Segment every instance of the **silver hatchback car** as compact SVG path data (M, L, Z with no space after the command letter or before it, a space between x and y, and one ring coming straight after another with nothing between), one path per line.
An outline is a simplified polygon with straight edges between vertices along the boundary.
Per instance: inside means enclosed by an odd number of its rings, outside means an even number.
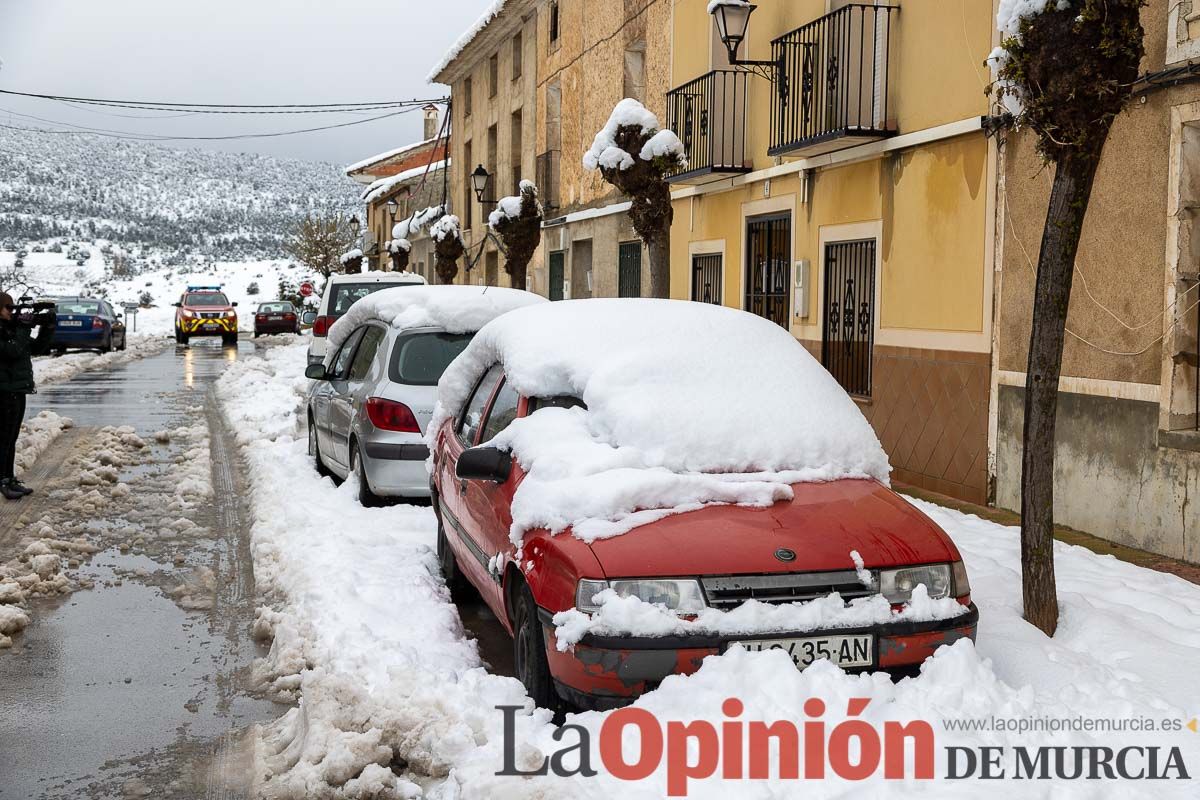
M472 333L449 333L436 326L399 330L373 319L357 328L323 364L310 365L306 374L315 380L308 394L308 453L314 457L318 471L345 479L353 472L358 476L360 501L365 505L375 504L380 496L429 497L429 478L425 462L430 454L423 438L437 400L437 383L448 364L470 343Z

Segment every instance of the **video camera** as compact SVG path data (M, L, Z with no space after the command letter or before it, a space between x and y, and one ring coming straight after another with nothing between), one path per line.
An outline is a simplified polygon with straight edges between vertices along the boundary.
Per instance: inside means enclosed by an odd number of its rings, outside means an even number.
M31 327L44 326L55 327L57 319L57 304L52 301L35 301L29 297L23 295L13 307L13 320L20 324Z

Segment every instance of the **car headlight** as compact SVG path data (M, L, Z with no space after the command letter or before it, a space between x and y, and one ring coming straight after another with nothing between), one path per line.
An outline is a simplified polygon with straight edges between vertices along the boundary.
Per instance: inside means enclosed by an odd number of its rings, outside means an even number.
M954 589L952 564L935 564L880 571L880 592L891 604L901 604L909 601L917 584L924 584L931 599L949 597ZM965 569L963 573L965 579Z
M182 310L180 314L182 318L191 318L195 315L193 312L186 310Z
M647 603L657 604L681 614L695 614L708 607L698 579L626 579L610 581L583 579L578 584L576 598L576 609L586 613L597 613L600 608L593 598L602 590L611 589L620 597L634 596Z
M236 318L237 315L235 311L229 310L224 312L224 317L229 318Z

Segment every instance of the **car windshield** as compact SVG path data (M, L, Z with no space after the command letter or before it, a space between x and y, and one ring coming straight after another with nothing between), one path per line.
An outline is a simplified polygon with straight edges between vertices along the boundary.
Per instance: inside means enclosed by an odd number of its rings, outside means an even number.
M382 290L417 285L413 284L382 282L373 282L371 283L349 283L337 284L333 286L333 295L330 300L329 315L337 317L345 314L354 303L369 295Z
M472 340L473 334L431 333L412 334L399 338L393 348L390 366L390 381L397 383L426 386L436 385L446 368Z
M57 305L57 313L69 315L96 315L100 313L100 305L98 301L60 301Z
M224 293L196 293L186 295L184 305L189 306L200 307L204 306L211 307L220 307L229 306L229 300Z
M260 313L269 313L294 312L293 307L287 303L266 303L261 305L258 309Z

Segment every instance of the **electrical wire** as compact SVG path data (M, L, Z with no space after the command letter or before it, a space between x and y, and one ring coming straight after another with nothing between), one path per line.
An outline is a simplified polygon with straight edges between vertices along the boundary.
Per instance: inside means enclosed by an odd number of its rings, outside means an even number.
M0 125L0 128L56 134L91 135L133 141L225 141L273 138L342 128L364 124L391 118L412 112L419 107L409 107L397 111L369 118L356 120L330 125L293 130L262 133L225 135L217 136L180 136L156 134L140 134L132 132L87 127L65 122L49 120L2 109L0 111L52 124L65 126L78 129L69 131L32 128L24 128L8 125Z
M47 100L66 101L103 105L169 107L165 110L190 108L211 109L291 109L364 108L436 103L445 102L446 98L438 100L416 100L400 101L396 100L365 102L310 104L249 104L227 103L190 103L157 101L100 99L0 89L0 94Z

